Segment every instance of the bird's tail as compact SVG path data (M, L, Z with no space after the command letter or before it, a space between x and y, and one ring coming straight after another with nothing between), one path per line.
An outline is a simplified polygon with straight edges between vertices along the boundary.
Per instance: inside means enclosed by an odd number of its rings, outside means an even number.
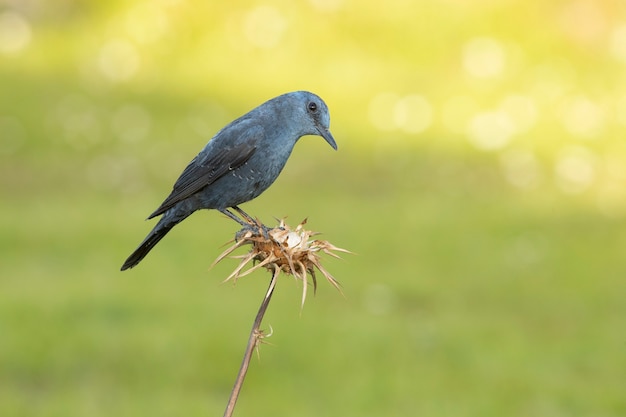
M174 226L188 216L185 216L181 218L171 219L165 214L158 223L135 250L126 260L122 266L121 271L131 268L137 265L154 247Z

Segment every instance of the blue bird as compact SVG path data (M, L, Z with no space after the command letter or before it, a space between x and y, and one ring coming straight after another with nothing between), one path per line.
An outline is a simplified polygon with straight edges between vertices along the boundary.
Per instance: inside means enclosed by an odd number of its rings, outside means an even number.
M254 220L237 206L258 197L275 181L285 165L298 139L306 135L321 135L336 151L337 145L329 130L330 118L327 106L321 98L311 92L297 91L278 96L264 103L230 123L216 134L184 170L174 185L171 193L147 219L162 215L157 224L121 267L122 271L136 266L161 239L176 225L198 209L216 209L244 226L249 224ZM234 209L243 219L236 215L228 209Z

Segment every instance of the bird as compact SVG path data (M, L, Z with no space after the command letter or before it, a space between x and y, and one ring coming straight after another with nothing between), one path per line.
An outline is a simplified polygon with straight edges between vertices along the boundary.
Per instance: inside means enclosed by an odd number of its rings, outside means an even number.
M330 131L330 117L327 105L319 96L307 91L296 91L283 94L267 101L231 122L215 134L198 154L187 166L176 181L170 194L148 218L161 217L156 225L122 265L121 271L135 267L172 228L196 211L202 209L215 209L244 226L253 224L253 219L238 206L259 196L276 180L288 160L297 141L306 134L320 136L336 151L337 145ZM238 212L240 218L228 209Z

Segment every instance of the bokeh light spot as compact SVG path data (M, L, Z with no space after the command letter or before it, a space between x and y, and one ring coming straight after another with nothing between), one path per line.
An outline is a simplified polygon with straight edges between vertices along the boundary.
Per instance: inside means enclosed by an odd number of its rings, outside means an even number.
M497 150L502 148L507 145L515 131L513 122L508 114L502 111L491 111L477 114L471 119L468 131L468 137L473 145L482 150Z
M592 184L595 178L595 173L596 157L591 151L584 147L580 146L571 146L561 150L557 156L555 167L556 179L557 186L564 192L572 194L583 192Z
M545 257L547 251L547 247L544 235L536 232L526 231L515 238L509 245L507 249L506 257L509 264L513 267L517 269L527 268L533 265L540 263Z
M106 43L101 49L98 58L98 67L103 75L108 79L115 82L124 81L129 79L135 75L139 69L140 65L140 58L135 46L125 40L119 39L115 39Z
M613 29L610 40L610 51L613 56L617 59L625 63L626 63L626 23Z
M125 23L126 31L132 39L139 43L147 43L154 42L166 34L169 28L169 24L167 15L162 8L158 7L158 2L145 2L137 5L128 12Z
M505 67L506 55L503 47L500 42L492 38L486 37L473 38L465 44L463 52L463 65L466 71L471 75L477 78L490 78L498 76L502 74Z
M500 157L500 161L504 174L506 180L515 187L520 188L531 188L537 186L541 177L539 164L534 154L530 151L518 150L511 150L503 153Z
M560 114L562 123L566 130L573 135L585 138L591 138L597 136L604 127L606 117L604 110L600 105L585 97L581 96L569 99L562 105Z
M433 116L433 110L428 100L419 95L409 95L398 100L394 107L394 120L397 127L408 133L420 133L426 129L431 125Z
M30 42L32 35L31 27L27 20L18 13L10 11L6 11L1 13L0 14L0 52L6 54L11 54L16 53L24 49Z
M67 143L77 149L86 149L93 146L100 141L102 134L102 128L101 123L97 109L87 97L79 94L70 94L63 97L53 111L53 117L56 123L60 126L62 136Z
M287 21L280 12L274 7L266 5L262 5L251 10L247 14L244 20L243 30L248 41L253 45L263 48L273 48L280 42L287 27Z

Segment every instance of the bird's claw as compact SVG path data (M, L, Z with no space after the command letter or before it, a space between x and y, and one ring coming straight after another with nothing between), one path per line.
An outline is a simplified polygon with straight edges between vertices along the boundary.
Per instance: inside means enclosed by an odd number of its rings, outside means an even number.
M241 240L249 231L252 236L256 236L261 237L261 236L266 240L270 240L271 238L269 233L272 229L260 223L246 223L235 235L235 241L237 242Z

